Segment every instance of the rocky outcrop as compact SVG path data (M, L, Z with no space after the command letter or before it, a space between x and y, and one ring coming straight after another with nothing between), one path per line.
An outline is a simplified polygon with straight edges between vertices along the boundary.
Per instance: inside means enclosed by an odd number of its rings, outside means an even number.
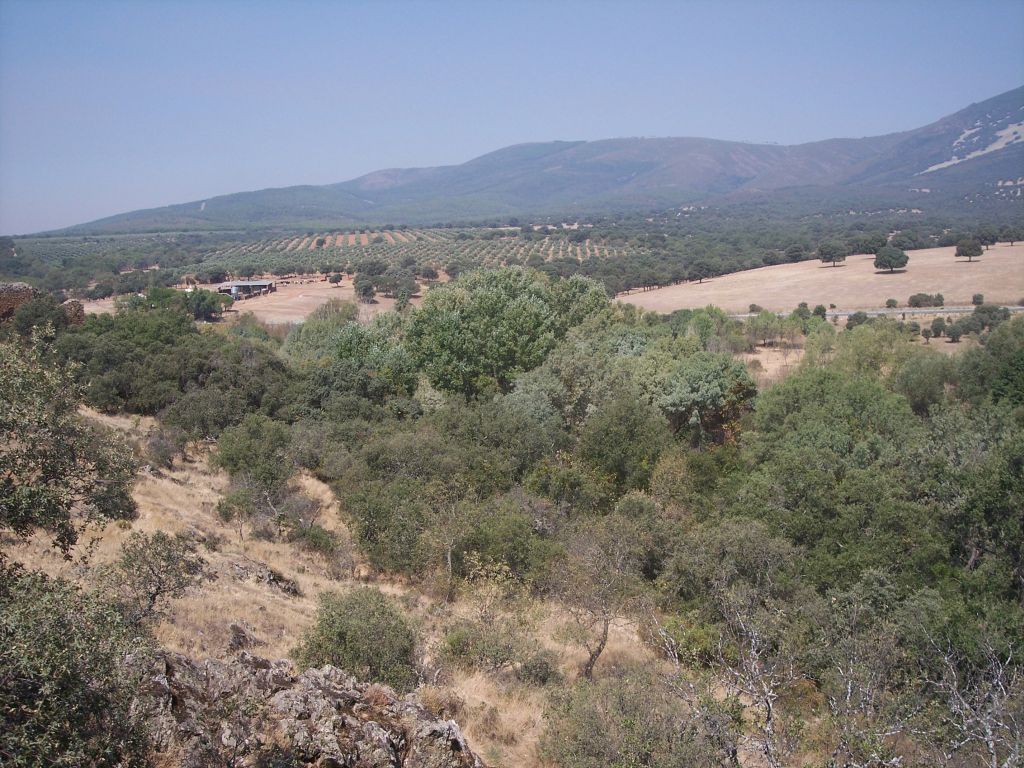
M15 282L13 283L0 283L0 320L12 316L18 307L34 298L37 293L33 287L24 282Z
M298 584L264 563L246 558L245 562L234 562L230 564L230 573L236 580L257 582L273 588L291 597L298 597L301 593Z
M85 319L85 312L82 303L76 300L67 300L62 303L61 307L70 325L77 325L83 323Z
M185 768L200 768L215 763L261 768L284 766L327 768L482 768L454 721L437 720L409 698L398 698L390 688L362 683L331 665L294 676L287 661L269 661L244 652L229 661L193 661L179 654L163 653L144 679L135 706L148 724L157 757Z

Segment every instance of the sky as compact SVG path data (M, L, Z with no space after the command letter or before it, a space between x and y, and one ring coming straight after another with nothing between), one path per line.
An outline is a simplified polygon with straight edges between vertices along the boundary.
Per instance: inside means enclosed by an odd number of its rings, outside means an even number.
M266 187L340 182L380 168L456 164L507 145L525 142L641 136L691 136L788 144L842 136L861 137L915 128L1024 83L1024 2L1020 0L914 0L646 2L476 0L462 3L423 0L358 2L223 0L0 0L0 233L20 234L76 224L117 213Z

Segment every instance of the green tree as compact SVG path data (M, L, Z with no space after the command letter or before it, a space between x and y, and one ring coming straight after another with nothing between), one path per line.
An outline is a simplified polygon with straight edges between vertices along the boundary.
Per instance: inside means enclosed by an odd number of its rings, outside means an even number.
M955 255L958 258L967 257L969 262L973 261L973 258L981 256L983 251L982 246L977 240L969 239L964 239L957 243Z
M133 517L136 509L130 494L135 468L132 452L120 438L88 423L78 413L82 395L69 370L47 358L38 334L30 346L16 342L0 343L0 527L25 538L38 528L53 534L53 544L66 554L76 542L81 529L90 522Z
M749 408L756 393L756 386L743 365L726 354L699 352L681 361L667 377L663 393L657 403L667 415L674 430L678 432L685 427L693 427L699 440L709 437L720 439L736 429L736 421Z
M636 393L626 389L610 400L600 404L585 422L581 431L579 449L580 455L592 465L611 476L619 489L626 490L645 487L660 453L669 440L668 425L658 409L646 402Z
M508 391L515 376L540 364L566 329L607 304L605 300L595 301L595 292L600 290L592 281L576 282L564 287L554 285L537 271L517 267L495 270L479 270L428 293L421 308L414 315L408 331L409 346L434 387L470 398L494 389Z
M157 531L151 535L136 532L131 534L122 546L120 554L114 564L102 570L100 581L128 622L133 626L156 619L166 614L171 601L184 595L190 588L199 584L204 577L206 561L198 555L196 543L185 534L170 535L162 531Z
M341 668L361 679L385 683L402 693L415 687L418 677L415 665L416 635L399 609L391 600L375 588L362 587L342 595L327 592L321 596L314 625L307 631L293 654L298 664L304 668L315 667L330 664Z
M281 490L293 474L294 465L288 454L290 435L287 425L260 414L253 413L246 416L241 423L224 431L219 438L216 463L225 469L234 477L244 478L255 485L262 493L273 494Z
M109 603L62 580L52 580L40 573L31 573L0 563L0 762L13 768L42 768L46 766L122 766L128 768L148 766L145 724L132 706L150 645Z
M824 263L831 263L834 268L838 263L845 261L848 254L848 250L846 245L838 241L827 241L820 244L818 248L818 252L819 260Z
M909 258L903 250L890 246L885 246L879 249L874 261L874 268L880 270L887 269L891 272L898 268L902 269L908 263Z

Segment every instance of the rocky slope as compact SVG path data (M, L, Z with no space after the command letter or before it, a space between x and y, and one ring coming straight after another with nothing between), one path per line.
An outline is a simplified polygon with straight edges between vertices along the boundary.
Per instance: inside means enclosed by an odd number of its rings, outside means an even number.
M325 768L483 768L454 721L437 720L409 698L399 698L387 687L359 682L341 670L328 666L294 675L287 661L271 661L243 652L228 661L196 661L176 653L161 653L145 676L136 703L149 726L160 764L196 768L217 764L263 768L297 768L304 765Z

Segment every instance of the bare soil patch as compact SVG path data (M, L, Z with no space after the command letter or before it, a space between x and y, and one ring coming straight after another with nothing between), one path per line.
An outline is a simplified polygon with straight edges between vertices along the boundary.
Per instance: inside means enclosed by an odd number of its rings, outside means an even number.
M1024 244L998 244L985 251L982 257L972 263L954 257L954 247L910 251L907 270L890 274L875 271L871 254L850 256L843 266L833 267L812 261L766 267L730 274L700 283L686 283L643 292L619 295L619 300L656 312L667 313L680 309L701 307L712 304L730 312L746 312L752 302L772 311L790 311L800 303L834 305L842 311L883 307L887 298L895 298L902 306L913 293L942 293L947 304L970 304L973 293L983 293L987 302L1011 304L1024 297Z

